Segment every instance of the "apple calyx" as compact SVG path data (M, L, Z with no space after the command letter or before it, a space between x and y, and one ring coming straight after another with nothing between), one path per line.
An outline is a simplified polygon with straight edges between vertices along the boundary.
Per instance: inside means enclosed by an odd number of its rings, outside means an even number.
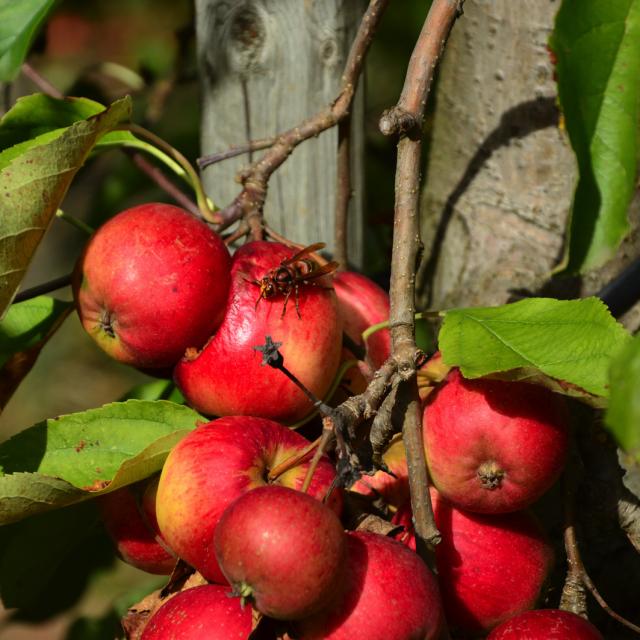
M101 314L99 320L99 327L107 336L111 338L115 338L116 336L114 325L114 321L111 312L105 308Z
M478 468L477 474L483 488L490 491L496 490L502 485L502 481L505 475L505 472L495 460L484 461Z

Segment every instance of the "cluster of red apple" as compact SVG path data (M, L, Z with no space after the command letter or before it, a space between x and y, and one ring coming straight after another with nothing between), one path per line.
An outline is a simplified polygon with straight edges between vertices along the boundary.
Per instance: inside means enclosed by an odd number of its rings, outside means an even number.
M174 637L224 639L247 638L253 623L249 601L258 612L290 623L289 634L296 639L403 640L438 638L444 613L451 628L468 638L491 632L491 639L568 637L587 640L601 638L595 629L576 616L551 610L523 613L536 605L553 560L551 547L533 516L524 510L550 488L562 471L568 448L567 411L559 397L534 385L486 380L465 380L456 369L448 372L436 355L426 366L446 371L443 382L425 398L423 428L436 522L444 540L436 549L437 580L411 550L413 539L406 464L402 442L396 438L383 457L393 475L379 472L358 482L351 490L385 502L393 522L405 526L397 541L374 533L344 532L339 519L343 501L332 462L324 455L303 492L309 464L309 441L284 425L308 414L311 401L282 372L261 366L261 355L254 350L269 335L279 343L288 369L320 398L327 393L342 357L342 331L359 343L363 329L388 317L388 297L375 284L354 273L333 274L308 254L277 243L249 242L230 257L222 240L206 226L178 208L165 205L144 205L119 214L95 233L79 264L74 291L83 325L109 354L142 370L170 370L189 404L206 415L223 416L196 428L170 452L160 478L120 490L101 499L105 522L124 559L144 570L168 575L179 558L195 568L209 584L188 589L168 600L151 618L143 633L144 640ZM389 333L381 330L367 341L367 358L358 366L365 379L390 355ZM553 637L552 628L565 629Z
M307 396L278 371L261 366L261 356L254 350L269 335L282 344L281 352L290 371L313 393L324 398L331 386L341 360L343 327L353 340L361 343L361 331L369 324L388 318L388 297L376 284L355 273L336 274L332 283L323 274L326 269L304 253L275 242L248 242L235 252L233 259L218 234L183 210L166 204L146 204L124 211L107 222L93 235L76 268L74 292L81 323L101 348L116 359L150 373L172 376L190 405L206 415L256 415L292 424L310 412L312 406ZM364 371L377 368L389 352L389 331L382 331L371 339L367 363L360 365Z

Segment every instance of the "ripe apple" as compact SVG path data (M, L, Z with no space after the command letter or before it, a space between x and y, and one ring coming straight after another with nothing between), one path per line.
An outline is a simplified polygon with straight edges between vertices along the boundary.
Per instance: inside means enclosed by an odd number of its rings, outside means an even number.
M74 278L74 296L82 325L99 346L115 359L140 368L161 368L174 366L189 347L200 348L220 324L224 315L230 281L230 256L221 238L205 224L178 207L159 203L152 203L134 207L118 214L103 225L91 238L76 267Z
M214 531L225 508L243 493L270 483L300 489L306 475L310 457L272 481L268 478L269 471L284 461L304 450L310 444L305 438L285 427L269 420L247 416L223 417L198 427L178 443L170 453L163 468L157 492L157 519L163 537L180 558L193 566L209 581L226 583L215 558L214 545ZM323 458L315 471L308 493L320 500L324 499L335 478L335 471L328 458ZM337 491L333 491L327 504L339 514L343 496Z
M124 561L141 570L156 574L170 575L178 559L168 551L167 545L159 542L160 536L153 526L153 522L146 519L146 513L152 513L153 507L148 497L145 511L137 498L144 489L145 482L127 486L102 496L97 501L106 530L114 542L119 555Z
M604 640L602 634L590 622L575 614L567 611L554 609L542 609L522 613L506 621L490 633L486 640Z
M568 413L564 401L560 396L534 384L483 379L467 380L455 369L449 373L444 383L427 397L423 417L423 430L427 461L433 483L443 496L461 508L483 513L499 513L519 510L531 504L553 485L563 470L568 448Z
M376 471L372 476L364 475L355 483L351 486L350 490L366 496L380 497L393 509L398 508L409 500L408 468L406 460L404 444L401 434L396 434L383 455L383 461L394 475L381 470Z
M182 591L168 600L153 615L145 626L140 640L215 640L246 640L252 629L252 613L250 607L242 607L240 598L230 597L227 587L219 585L202 585Z
M215 544L216 556L223 573L234 589L234 593L250 600L258 611L275 619L294 620L311 615L329 603L342 579L346 543L343 528L335 513L315 498L290 488L272 485L256 488L237 498L224 512L215 530Z
M479 635L512 616L534 606L553 565L553 550L534 517L526 511L496 515L485 515L466 512L448 503L431 488L431 494L436 524L442 535L442 540L435 550L437 570L446 617L452 627L472 636ZM392 522L405 526L405 532L398 538L415 550L410 504L407 504L394 515Z
M442 623L442 607L436 579L419 557L394 540L378 534L362 532L348 532L347 537L347 554L344 584L331 607L296 623L297 640L430 640L438 637Z
M291 423L303 417L312 410L311 400L281 371L261 365L262 355L255 347L264 344L267 335L280 344L285 366L308 388L319 397L324 397L331 385L339 364L342 338L342 323L334 292L330 286L330 279L322 278L292 289L284 313L284 295L280 294L265 299L261 298L258 281L293 255L295 251L279 243L258 241L245 244L234 255L231 273L232 280L227 313L218 330L200 353L189 353L175 368L174 379L191 406L204 413L211 415L253 415Z
M383 289L370 279L363 275L354 272L344 271L336 274L333 282L344 321L344 331L356 344L365 346L362 339L362 332L369 327L389 319L390 309L389 295ZM369 376L387 360L391 351L391 341L389 329L384 329L375 333L368 338L366 346L366 372Z

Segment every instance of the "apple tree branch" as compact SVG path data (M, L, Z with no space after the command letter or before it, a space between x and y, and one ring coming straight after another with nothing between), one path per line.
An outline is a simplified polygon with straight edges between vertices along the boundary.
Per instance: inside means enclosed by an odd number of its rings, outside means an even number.
M397 401L404 414L402 429L406 450L412 507L414 516L417 550L426 561L433 546L439 542L440 535L435 525L428 487L428 478L424 453L421 415L416 373L417 363L421 356L415 341L415 275L421 251L419 216L419 195L422 137L422 130L425 108L437 66L449 33L455 20L461 13L464 0L434 0L410 59L404 85L398 103L381 116L380 129L384 135L399 135L395 184L396 200L395 204L390 296L391 301L390 324L393 357L397 364L397 370L402 382L397 392Z

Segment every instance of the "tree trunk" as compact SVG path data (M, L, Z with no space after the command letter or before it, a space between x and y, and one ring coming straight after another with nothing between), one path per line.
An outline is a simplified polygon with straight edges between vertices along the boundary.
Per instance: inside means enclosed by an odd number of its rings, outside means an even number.
M422 305L436 308L500 304L527 294L544 294L565 297L593 294L638 254L637 207L632 207L633 232L617 258L604 268L581 279L563 279L549 288L549 279L562 254L565 227L575 185L576 163L565 132L559 126L554 69L546 46L560 2L556 0L469 0L448 44L439 82L426 189L423 195L423 237L427 248L419 276ZM638 307L625 318L629 327L637 326L640 316Z
M272 136L295 125L313 114L336 97L344 64L364 8L361 0L244 0L233 2L226 0L196 0L197 33L203 95L202 154L208 154L254 139ZM333 247L336 177L337 128L300 145L271 179L265 210L266 220L274 229L294 241L307 244L321 240ZM363 115L362 92L358 93L352 114L352 184L354 196L350 205L349 240L351 262L358 265L362 260L363 156ZM251 159L244 156L214 165L204 170L205 187L220 207L228 204L238 193L239 187L233 178Z

